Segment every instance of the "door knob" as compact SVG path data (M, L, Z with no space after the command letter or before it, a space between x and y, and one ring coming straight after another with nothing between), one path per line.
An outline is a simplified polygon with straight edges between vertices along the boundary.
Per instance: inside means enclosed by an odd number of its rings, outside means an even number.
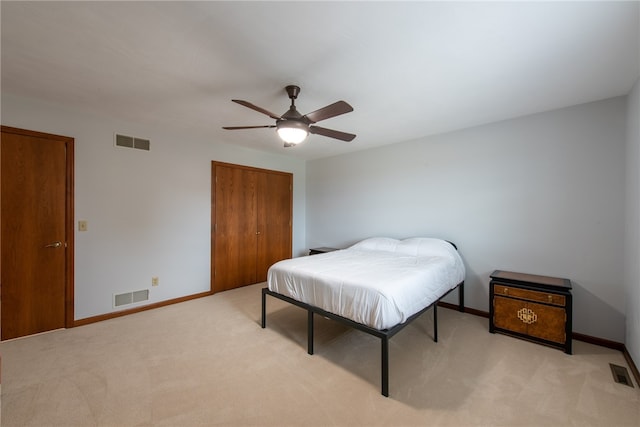
M62 242L58 241L51 243L46 245L45 248L58 248L62 246Z

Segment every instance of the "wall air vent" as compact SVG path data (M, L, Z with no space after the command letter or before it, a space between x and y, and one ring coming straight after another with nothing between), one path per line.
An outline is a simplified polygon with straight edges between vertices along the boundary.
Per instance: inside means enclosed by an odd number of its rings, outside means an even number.
M119 147L140 149L141 150L150 151L150 140L146 139L117 134L115 134L115 145Z
M114 294L113 304L114 308L122 306L136 303L149 300L149 290L145 289L145 290L136 291L119 294Z

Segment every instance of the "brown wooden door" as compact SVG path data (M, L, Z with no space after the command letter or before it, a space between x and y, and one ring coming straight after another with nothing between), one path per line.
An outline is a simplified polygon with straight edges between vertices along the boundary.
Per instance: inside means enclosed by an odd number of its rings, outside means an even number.
M1 275L0 291L1 303L1 336L3 340L70 326L73 322L72 235L72 183L73 139L6 127L2 127L2 134L0 155L1 159Z
M214 190L215 199L213 229L215 236L213 251L215 255L213 259L215 280L213 290L217 292L256 282L255 276L256 266L256 218L257 210L255 194L257 190L256 173L242 169L223 166L216 166L214 180L215 185Z
M212 292L218 292L264 281L269 267L276 261L291 257L292 174L214 162L212 169Z
M258 207L257 227L258 231L257 249L257 267L255 283L266 281L268 268L278 261L291 257L292 251L291 227L292 209L292 178L291 174L267 173L262 173L258 183L257 203Z

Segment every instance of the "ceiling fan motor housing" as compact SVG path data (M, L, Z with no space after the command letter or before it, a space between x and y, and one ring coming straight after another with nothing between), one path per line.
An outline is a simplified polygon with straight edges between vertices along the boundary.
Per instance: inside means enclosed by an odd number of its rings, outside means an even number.
M309 131L309 126L298 118L286 118L283 114L283 119L277 120L276 125L277 129L283 128L298 128L304 130L308 133Z
M293 104L281 117L281 118L277 120L299 120L297 121L303 120L303 116L297 110Z

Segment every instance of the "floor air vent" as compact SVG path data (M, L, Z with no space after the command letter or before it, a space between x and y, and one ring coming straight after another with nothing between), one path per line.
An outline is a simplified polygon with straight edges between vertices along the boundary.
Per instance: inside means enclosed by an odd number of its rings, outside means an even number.
M634 386L627 369L623 366L615 365L610 363L610 366L614 380L615 382L629 386L633 388Z
M150 140L146 139L117 134L115 134L115 145L120 147L140 149L141 150L150 151Z
M135 303L143 301L147 301L149 298L149 290L141 290L119 294L114 295L114 307L118 307Z

